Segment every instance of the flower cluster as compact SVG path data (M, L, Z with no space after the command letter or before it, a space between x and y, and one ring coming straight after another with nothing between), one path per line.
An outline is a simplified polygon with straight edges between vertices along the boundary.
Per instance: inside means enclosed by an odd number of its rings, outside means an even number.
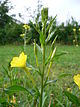
M20 34L20 37L24 37L26 35L24 34Z
M30 29L30 25L29 27L26 23L23 27L28 30Z

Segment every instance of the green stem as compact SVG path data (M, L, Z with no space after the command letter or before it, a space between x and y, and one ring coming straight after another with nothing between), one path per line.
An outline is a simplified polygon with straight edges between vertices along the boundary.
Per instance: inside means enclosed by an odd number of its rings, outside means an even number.
M32 82L33 85L36 89L39 94L39 91L37 87L34 79L33 78L33 77L27 67L25 67L23 68L25 72L26 72L28 77Z
M43 95L44 83L43 85L44 80L44 76L45 64L45 44L43 47L43 70L41 78L41 89L40 102L40 107L42 107L42 99L43 101L42 97L43 99Z
M24 53L26 50L26 37L27 31L25 29L24 41Z
M32 82L35 87L36 85L36 84L30 72L27 67L22 68L24 69L24 70L27 74L27 75Z
M49 76L51 65L52 67L52 63L51 61L48 69L48 72L46 78L44 85L45 86Z

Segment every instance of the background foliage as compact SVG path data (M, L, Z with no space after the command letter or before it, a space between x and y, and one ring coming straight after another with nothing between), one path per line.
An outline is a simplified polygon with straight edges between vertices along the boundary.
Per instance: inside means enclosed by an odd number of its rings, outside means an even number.
M20 34L23 33L23 23L22 23L19 21L14 19L13 17L8 15L9 10L13 8L9 3L9 1L7 0L1 0L0 3L0 43L1 45L5 44L14 43L22 43L22 38L21 40ZM65 22L67 23L65 25L64 22L59 25L57 24L57 20L55 20L55 24L53 24L54 26L53 25L51 30L55 30L53 29L57 28L57 30L54 36L51 40L52 41L54 39L55 35L58 35L57 41L58 43L67 44L73 44L74 35L73 28L77 29L76 30L76 33L79 45L80 43L80 36L79 25L77 21L75 21L73 17L69 20ZM32 27L30 22L28 23L31 27L31 31L30 29L29 35L27 35L28 42L26 43L33 43L33 40L36 39L36 41L39 45L39 34L37 32L33 27L33 25ZM41 17L40 19L41 15L40 11L41 9L41 5L39 10L39 5L40 5L42 4L38 4L38 8L36 18L36 19L34 24L35 26L37 21L40 27L40 29L42 28L41 21ZM48 19L48 23L52 18L53 20L53 17L49 17Z

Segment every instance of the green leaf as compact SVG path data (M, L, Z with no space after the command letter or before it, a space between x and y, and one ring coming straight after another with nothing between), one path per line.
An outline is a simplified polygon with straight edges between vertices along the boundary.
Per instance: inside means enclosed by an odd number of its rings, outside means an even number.
M64 91L64 93L73 104L76 104L76 107L79 107L80 105L80 99L78 97L67 91Z
M10 76L7 69L3 66L2 66L5 72L10 79Z
M50 22L47 27L46 32L47 33L52 25L54 21L55 20L57 15L50 21Z
M59 74L58 78L63 78L67 76L72 76L74 74L68 73L64 73L60 75Z
M61 101L56 98L55 100L58 102L58 106L65 107L62 102L59 102Z
M56 46L53 51L51 50L50 54L46 62L45 63L46 66L49 62L53 62L53 61L55 54L56 50Z
M0 98L0 103L2 106L3 107L8 107L10 105L6 100L5 98Z
M53 32L51 32L51 35L50 33L45 41L46 43L49 42L49 41L55 33L56 31L56 30L55 28Z
M45 92L43 92L43 96L42 107L44 107L45 102L47 98L47 96Z
M51 84L51 83L55 83L58 79L54 79L56 80L50 80L46 82L45 86Z
M0 98L0 103L2 103L6 102L6 99L2 98Z
M30 21L30 23L36 31L40 34L40 30L36 28L32 21Z
M64 51L60 53L55 55L55 59L59 59L59 57L63 55L68 54L68 52Z
M55 55L56 51L56 47L55 47L52 53L51 57L50 62L53 62Z
M42 49L36 42L36 46L39 52L42 53L43 53Z
M56 35L51 45L53 51L55 43L58 36L59 35Z
M52 53L55 48L54 45L56 41L57 37L58 36L56 36L53 41L51 47L52 49L48 58L46 62L45 63L46 66L50 61ZM56 56L56 55L55 54L55 56Z
M23 91L30 93L32 96L32 93L27 89L21 86L15 85L13 86L12 86L8 88L4 89L4 92L8 94L10 94L22 91L25 92Z

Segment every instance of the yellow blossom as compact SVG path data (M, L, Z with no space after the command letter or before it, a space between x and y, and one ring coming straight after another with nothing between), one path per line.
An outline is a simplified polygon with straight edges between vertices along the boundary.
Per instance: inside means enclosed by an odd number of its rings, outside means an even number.
M23 27L26 29L30 29L30 25L29 27L26 23Z
M80 32L80 27L79 30Z
M73 43L75 43L75 40L73 40Z
M78 86L80 90L80 74L78 74L73 77L75 83L78 85Z
M74 27L73 31L75 32L76 30Z
M78 47L78 44L76 44L76 47Z
M16 98L13 94L13 97L11 101L11 103L14 103L15 105L16 101Z
M20 37L24 37L25 34L20 34Z
M67 90L68 91L72 93L72 89L68 87Z
M12 61L11 62L11 67L26 67L27 54L26 56L24 53L25 52L22 52L19 57L13 57Z

